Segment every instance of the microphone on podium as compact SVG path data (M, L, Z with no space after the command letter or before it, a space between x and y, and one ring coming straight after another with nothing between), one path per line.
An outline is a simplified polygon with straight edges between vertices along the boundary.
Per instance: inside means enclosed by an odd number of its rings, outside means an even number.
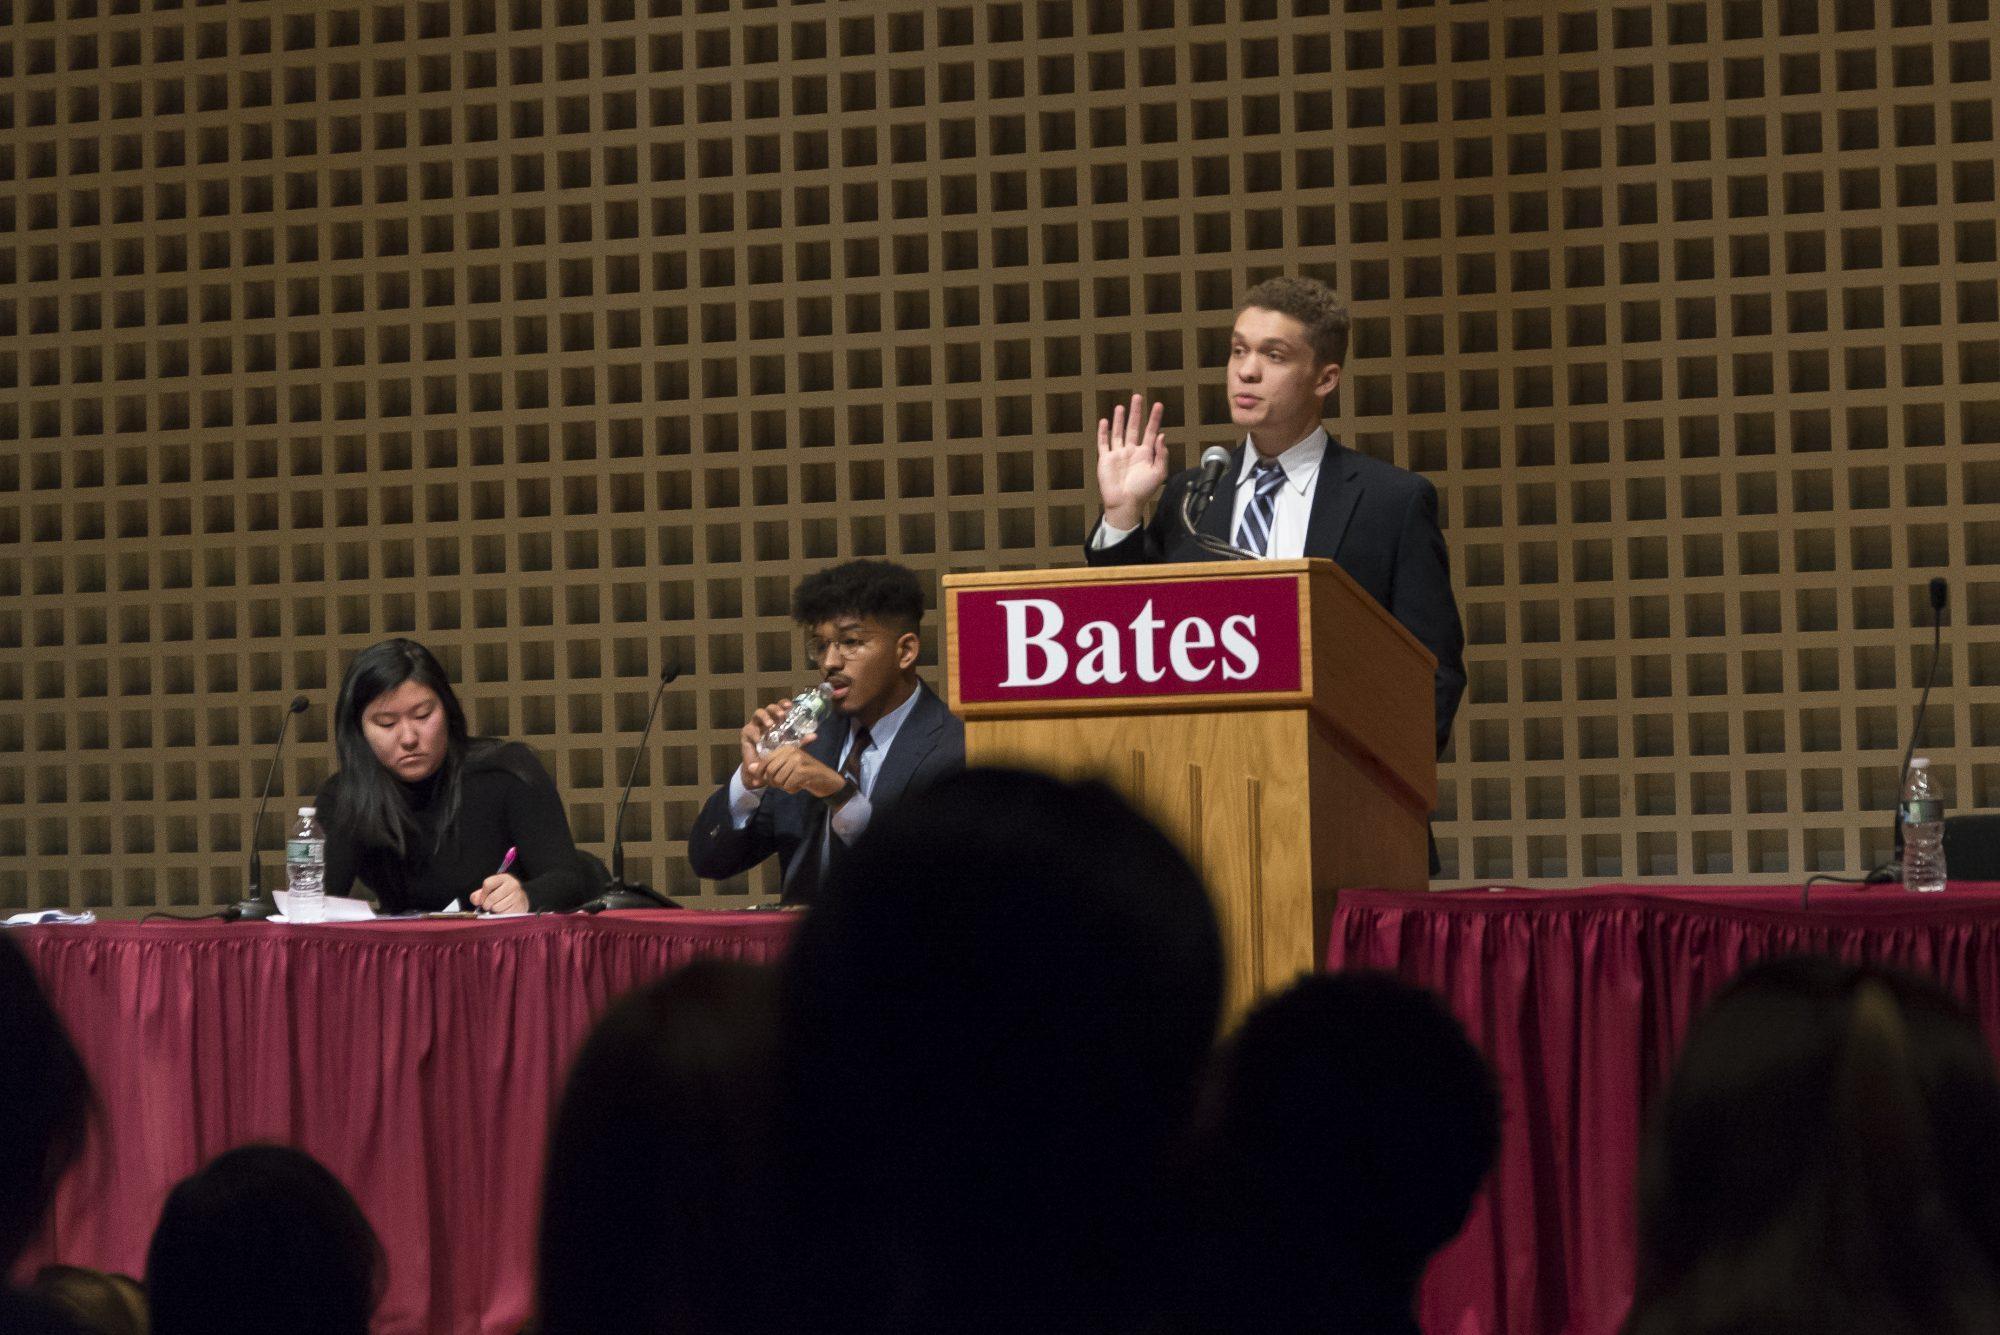
M1200 474L1182 495L1180 511L1183 524L1197 545L1210 555L1225 559L1256 559L1256 555L1225 541L1200 532L1197 525L1211 502L1215 489L1231 464L1231 451L1220 445L1212 445L1203 451L1200 461Z
M1230 463L1230 452L1224 446L1212 445L1203 452L1200 461L1200 472L1191 489L1188 507L1190 527L1201 518L1212 498L1215 489Z
M267 919L277 912L274 899L263 890L258 836L292 717L305 711L310 706L307 697L301 693L292 699L283 716L257 809L250 830L245 899L223 910L220 916L227 921Z
M580 906L580 911L594 913L606 909L680 907L675 901L642 883L626 883L624 872L623 819L666 687L678 678L678 669L670 664L662 671L659 682L614 820L609 879L598 897Z

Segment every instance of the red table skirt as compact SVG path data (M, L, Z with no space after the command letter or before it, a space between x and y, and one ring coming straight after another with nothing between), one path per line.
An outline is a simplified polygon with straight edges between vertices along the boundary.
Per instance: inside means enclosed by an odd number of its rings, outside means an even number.
M315 1154L352 1187L384 1241L391 1273L378 1331L513 1333L528 1313L532 1250L546 1127L568 1060L591 1023L617 994L703 953L767 960L779 953L792 923L782 915L667 913L466 922L412 922L310 927L162 923L14 929L88 1063L104 1110L84 1159L65 1181L46 1237L25 1264L56 1260L135 1273L169 1187L222 1149L258 1138L294 1143ZM1329 967L1385 967L1442 993L1498 1069L1504 1104L1501 1161L1464 1234L1441 1254L1427 1279L1420 1315L1429 1335L1612 1335L1629 1299L1633 1262L1633 1188L1643 1111L1660 1088L1691 1018L1714 990L1752 959L1801 950L1898 961L1934 975L1971 1004L1992 1038L2000 1039L2000 886L1956 886L1942 896L1822 888L1803 912L1795 890L1755 888L1406 893L1343 891L1334 912Z
M1810 909L1801 909L1797 888L1605 888L1588 891L1341 892L1332 920L1328 966L1386 969L1441 993L1497 1069L1504 1109L1500 1161L1462 1236L1439 1255L1427 1277L1419 1314L1427 1335L1613 1335L1629 1304L1635 1260L1635 1179L1644 1112L1662 1087L1692 1017L1725 981L1757 958L1805 952L1895 962L1932 975L1971 1005L1992 1041L2000 1040L2000 886L1956 884L1943 894L1918 896L1895 887L1867 890L1815 887Z
M219 1152L252 1139L292 1143L317 1156L351 1188L382 1238L391 1271L376 1329L387 1334L514 1333L529 1314L534 1241L547 1127L571 1056L597 1015L619 994L704 953L765 961L778 955L791 926L786 914L659 912L473 921L414 921L298 927L269 924L124 923L14 930L86 1060L103 1110L82 1163L65 1179L46 1235L23 1268L53 1260L140 1274L152 1228L170 1186Z

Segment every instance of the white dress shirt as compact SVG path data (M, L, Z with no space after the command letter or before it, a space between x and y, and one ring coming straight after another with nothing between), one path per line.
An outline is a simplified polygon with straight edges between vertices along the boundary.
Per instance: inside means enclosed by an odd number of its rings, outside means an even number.
M922 688L916 687L906 700L883 716L870 730L870 743L860 756L857 783L859 791L831 815L831 827L845 844L852 844L866 828L872 813L870 798L878 772L898 732L911 713ZM768 789L747 789L740 764L730 780L730 811L733 828L740 830L746 827ZM857 733L850 721L850 728L834 767L843 768Z
M1272 528L1265 556L1278 560L1302 557L1320 467L1330 442L1322 425L1276 459L1287 478L1275 497ZM1255 492L1251 478L1260 457L1253 445L1246 443L1236 484L1227 541L1234 542L1243 516ZM1093 549L1104 549L1130 536L1137 528L1118 528L1102 520L1091 542Z

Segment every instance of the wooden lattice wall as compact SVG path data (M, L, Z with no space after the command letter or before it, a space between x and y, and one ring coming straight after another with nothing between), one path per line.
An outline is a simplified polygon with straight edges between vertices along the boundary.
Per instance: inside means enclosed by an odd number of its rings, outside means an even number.
M797 576L837 557L887 554L924 572L1071 562L1095 510L1087 447L1097 413L1134 388L1165 398L1181 455L1230 438L1219 367L1236 296L1270 272L1313 272L1351 296L1358 329L1333 431L1438 483L1469 639L1470 692L1442 778L1445 880L1764 879L1878 861L1927 630L1926 579L1950 581L1948 655L1926 738L1959 808L2000 801L2000 270L1996 260L1994 16L1989 0L1703 0L1668 4L1087 0L953 4L519 0L407 3L0 0L0 905L174 906L234 899L264 748L293 692L313 699L280 785L294 804L327 769L326 715L347 656L390 633L430 642L456 674L478 730L526 739L550 762L583 843L600 848L656 674L680 668L632 815L632 860L659 886L690 892L680 842L747 708L808 678L785 604Z

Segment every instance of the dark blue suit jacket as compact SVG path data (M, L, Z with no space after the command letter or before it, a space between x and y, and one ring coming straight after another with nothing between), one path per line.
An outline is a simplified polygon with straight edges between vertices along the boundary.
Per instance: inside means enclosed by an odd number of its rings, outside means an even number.
M816 868L806 869L801 865L816 849L815 834L827 817L823 802L809 794L765 790L759 807L742 830L733 828L729 808L729 785L726 781L704 804L688 842L688 858L697 876L719 880L747 871L775 853L781 857L785 902L807 902L817 881ZM928 687L919 682L916 700L878 768L868 799L875 817L904 797L965 766L964 725ZM848 735L848 719L836 711L805 751L829 767L835 767Z
M1330 439L1314 492L1303 555L1332 559L1435 655L1436 738L1440 754L1466 683L1462 625L1451 586L1446 548L1437 521L1437 492L1428 479L1344 447ZM1123 541L1098 551L1086 541L1085 558L1092 565L1215 560L1195 543L1180 519L1182 498L1199 473L1189 468L1169 477L1151 521ZM1201 533L1227 542L1244 445L1239 445L1197 526Z

